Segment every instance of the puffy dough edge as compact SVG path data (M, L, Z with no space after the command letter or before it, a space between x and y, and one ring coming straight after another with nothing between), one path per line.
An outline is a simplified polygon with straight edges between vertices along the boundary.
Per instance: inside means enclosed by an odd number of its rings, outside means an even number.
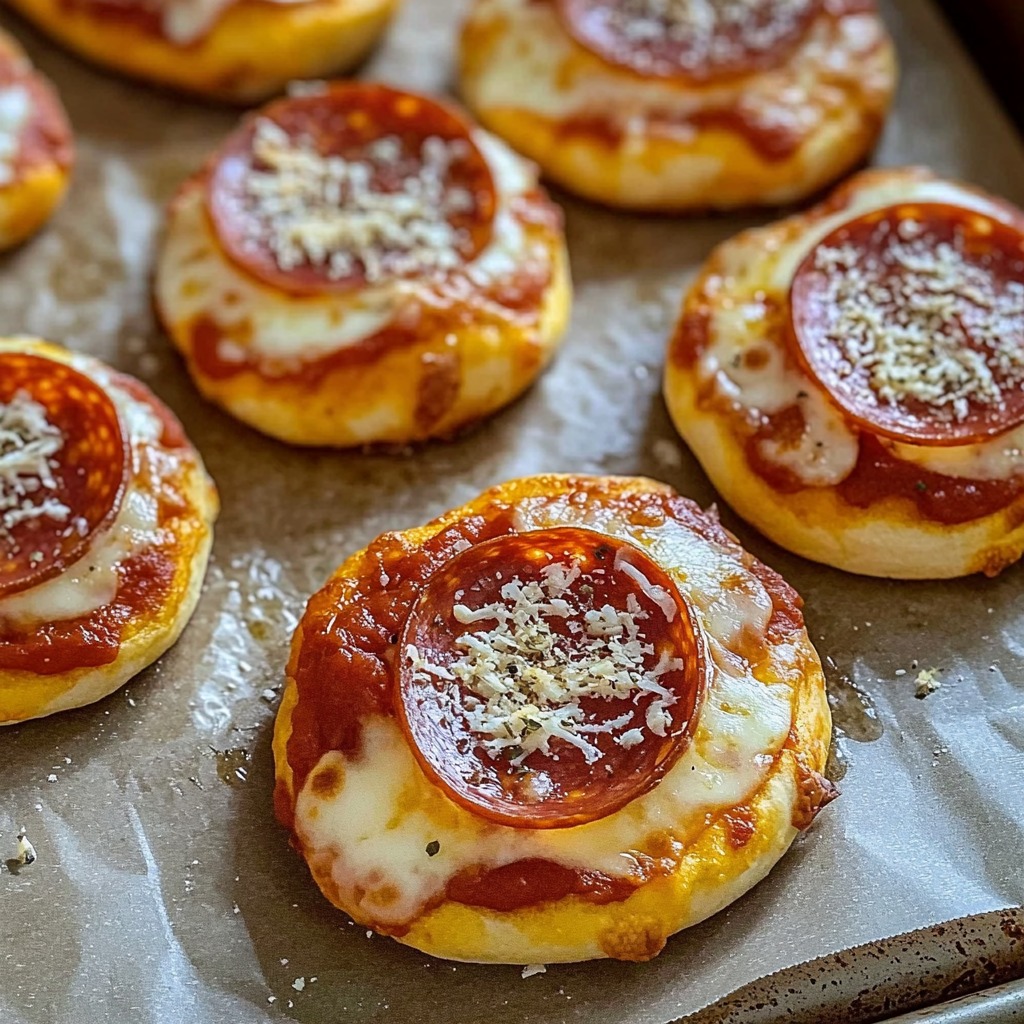
M833 487L808 488L791 494L780 493L751 469L743 446L727 414L699 406L694 369L680 366L669 353L662 390L671 419L719 494L739 515L776 544L802 557L859 575L897 579L947 579L982 573L993 577L1018 560L1024 552L1024 495L1000 511L962 524L945 524L924 520L909 502L889 497L864 510L846 503ZM688 293L697 292L714 261L714 256Z
M552 259L553 276L545 289L539 325L527 329L513 323L452 325L452 331L426 336L416 344L386 349L370 359L330 368L314 386L286 378L271 379L249 368L225 380L215 380L201 372L191 353L191 322L177 322L162 297L159 257L156 278L156 308L166 333L186 361L190 375L202 394L251 427L284 442L302 446L354 447L371 444L401 444L448 438L510 404L532 385L554 357L568 325L573 300L567 245L561 233L533 225L528 233L541 232ZM416 417L422 391L432 387L454 391L455 398L438 418L422 423ZM166 231L175 230L173 208Z
M896 84L897 60L894 46L887 38L883 59L888 86L886 101L870 106L847 103L840 115L825 121L791 156L780 160L767 160L739 133L718 127L698 129L690 142L662 137L631 138L627 152L595 133L575 132L567 138L558 122L514 106L495 107L481 103L482 81L497 68L493 56L500 25L478 24L470 16L460 41L459 74L461 96L482 124L539 164L549 179L569 191L602 205L643 212L683 213L792 203L813 195L851 171L872 150L880 134Z
M715 915L763 880L788 849L799 832L793 823L800 802L801 779L808 769L824 774L831 737L831 717L823 673L806 632L794 641L810 656L805 663L817 667L803 676L794 697L794 712L789 739L761 786L745 801L755 828L753 838L737 851L729 843L727 823L719 816L692 842L674 873L646 883L624 901L601 906L573 896L534 908L503 912L445 902L419 919L399 941L435 956L459 961L487 963L555 963L604 958L643 961L657 956L670 936ZM415 545L488 502L545 493L550 488L563 490L581 478L552 474L529 478L530 491L514 490L528 481L513 481L495 488L431 524L402 534ZM292 678L288 678L275 724L273 747L278 785L293 807L296 796L287 752L298 691ZM330 857L319 862L306 857L312 874L327 899L340 908L341 900L331 877ZM614 492L638 491L671 492L671 487L646 478L614 478ZM349 558L335 573L335 577L357 569L362 551ZM293 640L293 657L301 642L301 630Z
M11 0L11 6L57 41L89 60L116 72L205 97L238 103L254 102L281 91L292 79L314 78L351 71L368 54L386 28L401 0L313 0L298 4L274 4L243 0L225 11L205 36L185 47L133 25L62 4L60 0Z
M159 658L176 643L193 615L201 593L213 540L213 526L219 512L218 494L196 451L196 463L183 490L194 514L194 522L176 527L177 543L183 550L177 564L168 602L155 614L133 618L115 661L108 665L76 670L66 674L42 675L24 671L0 671L0 726L11 725L94 703L113 693ZM62 349L45 343L33 347L41 354L61 357ZM3 710L12 704L19 712L9 717Z

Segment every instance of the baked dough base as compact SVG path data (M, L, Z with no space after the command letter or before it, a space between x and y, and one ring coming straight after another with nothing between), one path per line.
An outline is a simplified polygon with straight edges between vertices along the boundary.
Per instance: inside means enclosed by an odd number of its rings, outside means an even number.
M541 241L549 255L553 274L544 291L538 323L528 326L489 317L482 323L453 321L450 329L423 333L415 343L386 348L378 354L334 365L321 374L314 385L295 377L269 377L250 367L225 378L212 378L197 364L193 348L194 319L176 317L172 273L158 265L155 303L165 330L188 364L189 372L202 394L257 430L290 444L346 448L374 444L403 444L450 437L512 402L528 389L552 359L568 325L573 298L566 245L561 232L535 223L524 228L529 247ZM303 316L303 301L274 292L277 303L294 302L296 317ZM181 230L172 205L167 233ZM194 181L187 189L201 187ZM255 288L270 288L254 282Z
M574 126L571 132L558 120L516 104L515 92L509 89L507 102L501 105L485 100L487 93L502 91L494 85L503 71L496 56L504 36L514 30L505 16L485 20L471 15L462 34L460 57L460 86L463 97L483 125L539 164L547 177L569 191L600 204L643 212L681 213L791 203L812 195L854 168L872 150L884 122L897 79L896 53L888 40L871 60L872 93L861 100L851 94L810 133L791 155L780 159L767 159L739 132L716 126L671 134L637 133L623 143L583 126ZM576 65L601 65L600 61L573 43L573 67L565 70L566 77L576 73ZM604 65L603 75L627 81L633 74ZM822 88L844 88L841 82L822 82ZM699 107L700 88L694 90L695 104ZM849 93L859 83L846 82Z
M793 689L791 736L762 782L744 804L754 827L753 838L738 849L729 841L728 823L719 816L691 843L673 873L646 882L625 900L600 906L573 896L508 913L445 901L421 917L397 940L435 956L468 962L497 963L558 963L600 958L643 961L658 955L670 935L711 917L762 880L785 853L798 833L793 823L807 769L823 774L831 739L831 717L821 665L805 631L791 641L807 670L796 678L790 672L786 679ZM438 531L492 503L562 492L572 487L574 478L549 474L501 485L431 524L402 534L412 546L422 544ZM273 744L277 778L292 806L297 798L287 752L298 695L295 682L288 679L276 721ZM314 877L327 899L344 910L344 902L331 876L332 850L303 850ZM644 478L607 478L608 492L671 491L667 486ZM360 567L361 551L346 561L334 575L352 574Z
M175 534L178 557L175 575L160 610L136 615L126 624L121 645L115 660L108 665L81 669L62 674L40 675L25 671L0 670L0 727L91 704L111 694L163 655L178 639L191 618L200 596L213 539L213 525L219 511L219 501L216 489L196 454L196 461L181 482L181 491L190 510L164 526ZM70 361L64 348L43 342L26 344L26 349L52 359Z
M243 0L225 10L208 32L194 43L182 46L128 22L100 15L57 0L11 0L11 6L63 45L91 61L117 72L202 96L238 103L254 102L280 92L292 80L324 77L349 72L365 58L386 28L400 0L311 0L303 3L279 4Z
M958 524L940 523L923 517L912 502L892 496L861 509L846 502L834 486L808 487L794 493L781 493L750 468L745 449L745 436L736 429L737 417L716 404L700 401L696 367L684 367L669 353L662 390L673 423L722 497L740 516L780 546L803 557L860 575L898 579L943 579L983 573L992 577L1017 561L1024 552L1024 495L995 513ZM894 202L899 192L938 180L923 168L868 170L851 179L814 210L729 239L714 252L689 290L684 305L704 294L704 284L726 274L735 260L744 265L768 252L776 262L786 246L799 245L804 222L809 227L854 203L859 190L885 189L878 203ZM717 285L708 304L718 310L727 297ZM750 333L744 340L753 346L763 344L764 338Z

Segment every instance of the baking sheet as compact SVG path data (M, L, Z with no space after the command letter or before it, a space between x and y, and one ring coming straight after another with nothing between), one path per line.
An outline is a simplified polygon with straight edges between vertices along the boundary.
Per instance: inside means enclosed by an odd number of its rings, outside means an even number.
M78 135L79 164L69 201L48 231L0 264L0 332L31 331L94 353L146 380L182 417L220 485L224 504L211 571L197 616L177 648L124 690L95 707L0 732L0 861L14 855L16 828L25 825L39 855L34 866L0 873L0 1018L8 1022L349 1020L358 1021L574 1021L664 1024L780 967L943 920L1018 904L1024 900L1024 608L1018 599L1022 572L944 584L902 584L858 579L787 556L726 513L725 520L757 554L783 572L807 598L810 631L829 667L840 732L835 763L844 793L763 884L729 910L672 940L662 956L646 966L604 962L556 967L524 981L516 968L445 964L358 929L325 903L271 815L271 724L287 641L304 601L343 557L384 530L408 528L511 476L542 471L642 472L666 480L704 504L715 496L693 459L677 443L657 393L665 337L684 285L714 243L768 215L678 221L626 216L565 200L578 299L571 332L557 365L525 399L468 437L401 456L300 452L263 439L200 401L152 320L147 289L161 205L235 120L235 113L184 101L94 72L7 16L3 18L62 90ZM877 162L922 162L1024 201L1024 151L927 0L892 0L882 6L900 45L905 77ZM421 88L448 87L458 4L447 0L409 0L387 43L363 74ZM922 702L914 698L915 665L938 669L942 688Z

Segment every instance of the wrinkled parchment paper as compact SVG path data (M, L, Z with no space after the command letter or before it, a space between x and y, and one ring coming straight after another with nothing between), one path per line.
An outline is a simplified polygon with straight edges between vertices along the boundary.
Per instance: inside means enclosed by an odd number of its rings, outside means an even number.
M366 933L326 904L272 816L270 734L288 638L305 600L343 557L386 529L406 529L515 474L565 470L653 474L705 504L715 497L692 457L677 444L658 394L663 345L683 287L713 244L768 215L677 221L625 216L565 199L578 297L571 333L556 366L524 400L468 437L403 456L295 452L252 433L201 401L153 322L147 289L163 203L235 120L236 113L174 98L94 71L7 16L3 19L62 90L77 133L79 163L69 201L46 232L0 264L0 332L33 332L96 354L147 381L183 418L221 488L224 506L208 583L196 618L175 650L119 693L91 708L0 732L0 860L15 856L17 828L26 826L39 860L14 874L0 865L0 1018L6 1022L365 1021L666 1023L780 967L953 917L1019 904L1024 895L1024 571L946 584L902 584L854 578L788 556L726 513L725 520L757 554L783 572L807 598L809 629L829 667L840 733L835 764L844 793L761 886L725 913L672 940L662 956L646 966L603 962L553 968L524 982L517 968L451 965ZM905 76L877 161L883 164L922 162L1024 201L1024 157L1019 142L927 0L889 0L884 11L900 45ZM435 91L450 86L454 32L463 5L452 0L411 0L366 75ZM914 699L916 672L935 667L943 687L925 700Z

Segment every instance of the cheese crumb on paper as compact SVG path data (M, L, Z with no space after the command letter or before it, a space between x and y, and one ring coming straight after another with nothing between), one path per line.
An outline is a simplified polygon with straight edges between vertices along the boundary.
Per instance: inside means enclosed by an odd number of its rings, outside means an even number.
M19 832L17 838L17 861L19 865L24 866L31 865L37 859L37 855L33 845L27 837L26 831L23 827Z
M942 687L942 683L935 678L938 670L934 668L920 671L915 681L915 697L919 699L924 699Z

